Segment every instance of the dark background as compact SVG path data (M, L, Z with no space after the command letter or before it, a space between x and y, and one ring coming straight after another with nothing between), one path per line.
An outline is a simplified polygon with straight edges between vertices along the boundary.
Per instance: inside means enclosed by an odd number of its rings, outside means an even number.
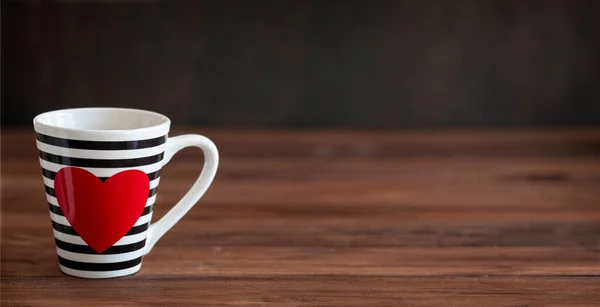
M324 1L133 1L2 1L2 123L4 127L19 125L29 126L36 113L59 108L89 106L115 106L150 109L170 116L176 125L264 127L346 127L371 128L587 125L600 123L600 1Z

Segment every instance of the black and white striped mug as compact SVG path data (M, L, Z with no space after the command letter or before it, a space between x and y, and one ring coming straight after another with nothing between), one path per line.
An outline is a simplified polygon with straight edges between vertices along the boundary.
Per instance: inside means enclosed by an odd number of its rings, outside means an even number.
M203 136L193 134L168 137L171 122L168 117L151 111L120 108L76 108L46 112L35 117L33 121L43 180L45 187L60 270L65 274L85 278L112 278L134 274L140 270L143 256L147 254L160 238L194 206L210 186L216 173L219 161L217 148L211 140ZM161 169L179 150L192 146L200 148L204 155L204 167L195 183L180 201L163 217L155 223L151 223L153 207L157 197Z

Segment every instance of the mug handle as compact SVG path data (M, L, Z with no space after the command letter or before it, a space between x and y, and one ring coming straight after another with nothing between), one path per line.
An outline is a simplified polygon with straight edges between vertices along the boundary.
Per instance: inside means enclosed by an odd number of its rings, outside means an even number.
M205 162L201 173L193 185L179 202L164 215L161 219L150 225L147 240L144 252L144 255L148 254L152 248L163 235L171 228L194 206L203 195L211 184L217 170L219 162L219 156L218 151L214 143L209 139L201 135L189 134L168 138L162 166L166 165L177 152L187 147L197 147L201 149L205 157Z

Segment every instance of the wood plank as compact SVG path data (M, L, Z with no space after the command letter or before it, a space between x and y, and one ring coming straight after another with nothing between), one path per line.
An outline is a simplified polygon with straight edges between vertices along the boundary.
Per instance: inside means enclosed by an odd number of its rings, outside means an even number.
M348 247L320 247L318 242L309 247L254 246L244 246L214 243L208 246L190 245L190 239L182 243L168 243L159 245L144 258L142 270L138 275L149 277L171 276L190 277L199 276L318 275L364 275L385 276L478 275L600 275L600 257L598 249L588 249L580 247L444 247L389 247L385 248L352 246ZM58 269L53 239L46 239L44 244L34 245L12 243L21 249L2 254L5 264L2 268L2 277L59 277L63 274ZM177 234L170 234L170 239L175 242ZM34 254L30 253L33 248L40 250ZM20 240L31 239L26 236L21 236Z
M12 306L74 306L73 297L89 306L103 305L122 306L321 306L363 306L367 305L386 306L596 306L600 299L600 279L593 277L464 277L460 276L426 277L333 276L282 276L230 277L200 276L180 278L149 278L136 276L121 279L89 281L60 278L40 278L2 279L3 302ZM67 290L70 295L59 295ZM22 294L26 288L27 295Z

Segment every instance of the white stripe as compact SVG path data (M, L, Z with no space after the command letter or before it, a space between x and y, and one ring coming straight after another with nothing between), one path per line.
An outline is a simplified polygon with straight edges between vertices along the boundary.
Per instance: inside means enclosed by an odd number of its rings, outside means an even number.
M67 219L63 216L58 215L51 212L50 213L51 220L57 223L68 226L71 226Z
M57 223L68 226L71 226L67 219L63 216L58 215L53 213L49 211L51 218L51 220ZM140 217L134 225L134 226L138 226L144 224L145 224L151 221L152 213L148 214Z
M81 237L60 232L53 229L54 237L59 240L65 242L73 244L82 245L88 245ZM147 231L137 234L125 236L113 245L116 246L131 244L139 242L147 238Z
M59 264L61 270L66 274L79 277L88 278L111 278L129 275L133 274L139 271L141 267L142 263L141 263L133 267L127 269L112 271L86 271L71 269Z
M135 222L134 226L138 226L144 224L145 224L151 221L152 217L152 212L148 214L140 217L136 223Z
M148 199L145 206L146 207L154 204L156 200L156 194L151 197L149 198Z
M45 176L41 176L43 177L43 181L45 185L51 188L54 188L54 180L45 177ZM149 189L152 189L158 186L159 184L160 177L157 177L157 178L151 181L150 180L150 185Z
M156 163L142 166L134 167L112 168L98 168L82 167L78 167L88 171L92 173L98 177L109 177L113 175L122 171L135 169L140 170L146 173L150 173L155 172L161 169L163 160ZM50 171L57 172L61 169L67 166L58 164L57 164L43 160L44 159L39 158L40 163L41 167Z
M75 158L98 159L106 160L113 159L126 159L147 157L157 155L165 150L165 143L154 147L138 149L118 150L98 150L74 149L50 145L36 140L38 149L44 152L62 156Z
M153 189L157 187L158 187L160 181L160 177L157 177L157 178L151 181L150 182L150 187L148 188Z
M59 205L55 197L51 196L47 194L46 193L46 197L48 202L49 203L55 206L59 206Z
M59 205L56 198L47 194L46 195L47 199L48 203L49 203L55 206L59 206ZM145 207L149 206L154 204L156 200L156 194L151 197L148 198L146 202Z
M43 181L45 185L51 188L54 188L54 180L49 179L44 176L41 177L43 177Z
M63 258L70 260L79 262L96 263L112 263L132 260L140 257L143 255L144 249L143 247L135 251L117 254L108 254L104 255L92 254L86 254L76 253L64 250L57 247L57 254Z

